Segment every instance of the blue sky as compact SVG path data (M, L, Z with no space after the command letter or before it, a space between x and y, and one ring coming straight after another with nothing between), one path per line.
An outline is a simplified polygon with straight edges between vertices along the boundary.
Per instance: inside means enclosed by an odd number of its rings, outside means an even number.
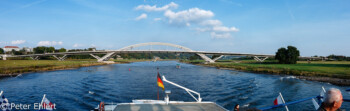
M322 55L325 56L331 54L345 55L350 56L350 1L346 0L257 0L180 0L96 0L0 0L0 47L10 45L35 47L39 45L53 46L57 48L88 48L92 46L102 49L117 49L133 44L149 42L163 42L176 44L188 47L194 50L267 54L274 54L278 48L290 45L296 46L300 51L302 56Z

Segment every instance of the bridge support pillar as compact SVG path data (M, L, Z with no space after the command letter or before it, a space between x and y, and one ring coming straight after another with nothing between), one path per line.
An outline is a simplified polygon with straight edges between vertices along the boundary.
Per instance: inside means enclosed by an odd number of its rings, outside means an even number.
M90 54L91 56L97 59L100 59L100 57L96 55L92 54Z
M256 56L254 56L254 58L256 61L263 62L267 59L268 59L268 57L264 57L261 59L260 57Z
M3 55L1 56L2 60L7 60L7 55Z
M224 55L220 55L220 56L213 59L214 62L217 61L217 60L222 58L223 56L224 58Z
M206 61L206 63L214 63L216 62L204 54L202 53L198 53L196 54L202 58L202 59Z
M38 56L34 56L36 57L32 56L30 58L34 60L39 60L41 58Z
M98 55L90 54L90 55L95 58L96 58L98 62L102 62L107 61L116 53L114 52L110 52L108 53L102 57L96 56Z
M66 59L67 55L65 53L65 55L61 57L58 57L55 55L52 56L54 57L60 61L62 61Z

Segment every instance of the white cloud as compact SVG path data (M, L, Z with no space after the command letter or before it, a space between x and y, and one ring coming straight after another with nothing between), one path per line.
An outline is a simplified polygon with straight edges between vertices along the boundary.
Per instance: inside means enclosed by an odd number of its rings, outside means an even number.
M79 44L74 44L73 47L75 47L75 48L79 46Z
M137 20L137 21L142 19L146 19L147 18L147 14L144 13L139 16L134 19Z
M176 9L178 6L179 5L173 2L170 3L162 7L158 7L155 5L152 6L148 5L140 5L136 7L135 6L135 10L142 10L150 12L153 11L165 11L171 9Z
M231 27L220 26L209 26L211 27L201 28L196 28L197 31L202 32L210 32L211 37L216 38L227 38L231 37L231 32L237 32L240 30L234 27L229 28Z
M228 28L230 27L220 26L214 26L213 29L213 31L218 32L237 32L240 30L234 27Z
M83 47L84 45L76 43L73 45L74 48Z
M222 22L218 20L204 20L206 21L202 21L200 24L200 25L207 26L218 26L222 25Z
M210 33L213 38L227 38L231 37L231 34L229 33L222 33L212 32Z
M218 20L213 20L212 18L214 15L214 13L209 10L205 10L197 8L192 8L187 10L176 12L172 12L174 11L169 10L164 13L164 16L168 18L169 19L169 23L172 24L183 26L183 25L190 26L191 24L195 24L197 26L196 30L200 32L210 32L211 37L218 38L227 38L231 37L231 32L237 32L240 30L235 27L229 27L223 26L222 22Z
M15 45L22 44L26 42L25 40L14 40L16 41L12 41L11 44Z
M41 41L39 42L38 42L37 46L50 46L61 45L64 43L60 41L56 42L57 41Z
M154 21L158 21L162 19L160 18L154 18Z
M239 30L239 29L235 27L230 27L224 26L222 22L219 20L213 19L214 15L216 15L212 12L213 11L196 8L191 8L186 10L178 11L177 12L170 10L179 7L176 3L172 2L171 3L166 5L162 7L156 7L156 5L152 6L148 5L140 5L135 8L135 10L144 10L149 12L154 11L165 11L164 13L165 19L167 19L169 24L173 25L180 26L194 27L195 30L199 32L206 32L210 33L211 37L216 38L227 38L231 37L231 33L240 31ZM147 16L143 17L141 17L142 15L138 17L134 20L139 20L145 18L147 18ZM160 18L154 18L154 21L158 21L162 19Z
M6 45L10 43L7 42L0 42L0 45Z
M214 16L214 13L208 10L204 10L197 8L192 8L187 10L176 12L174 12L170 10L167 10L164 14L164 16L168 18L170 24L183 25L190 26L191 23L199 23L204 20L208 19Z

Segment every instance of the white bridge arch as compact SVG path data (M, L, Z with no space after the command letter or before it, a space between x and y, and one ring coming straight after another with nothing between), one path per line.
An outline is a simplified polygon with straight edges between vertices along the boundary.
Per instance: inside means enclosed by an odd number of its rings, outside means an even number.
M147 42L149 43L144 43L136 44L121 48L122 49L116 50L119 51L125 51L132 50L133 48L145 46L159 45L164 46L168 46L177 48L181 49L185 51L192 52L193 52L195 51L191 49L183 46L169 43L155 42ZM214 62L222 57L224 56L220 56L214 59L209 58L209 57L202 53L195 53L207 62L211 63L215 63Z
M192 52L193 50L189 48L182 46L174 44L169 43L155 42L147 42L149 43L144 43L136 44L125 47L122 48L117 51L125 51L130 50L137 47L147 46L158 45L165 46L169 46L181 49L185 51L187 51Z

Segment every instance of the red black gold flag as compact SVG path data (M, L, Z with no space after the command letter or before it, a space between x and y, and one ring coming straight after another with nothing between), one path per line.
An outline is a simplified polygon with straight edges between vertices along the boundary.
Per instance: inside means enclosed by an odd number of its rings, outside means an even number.
M161 78L159 72L157 75L157 82L158 86L162 88L164 91L164 87L163 82Z

